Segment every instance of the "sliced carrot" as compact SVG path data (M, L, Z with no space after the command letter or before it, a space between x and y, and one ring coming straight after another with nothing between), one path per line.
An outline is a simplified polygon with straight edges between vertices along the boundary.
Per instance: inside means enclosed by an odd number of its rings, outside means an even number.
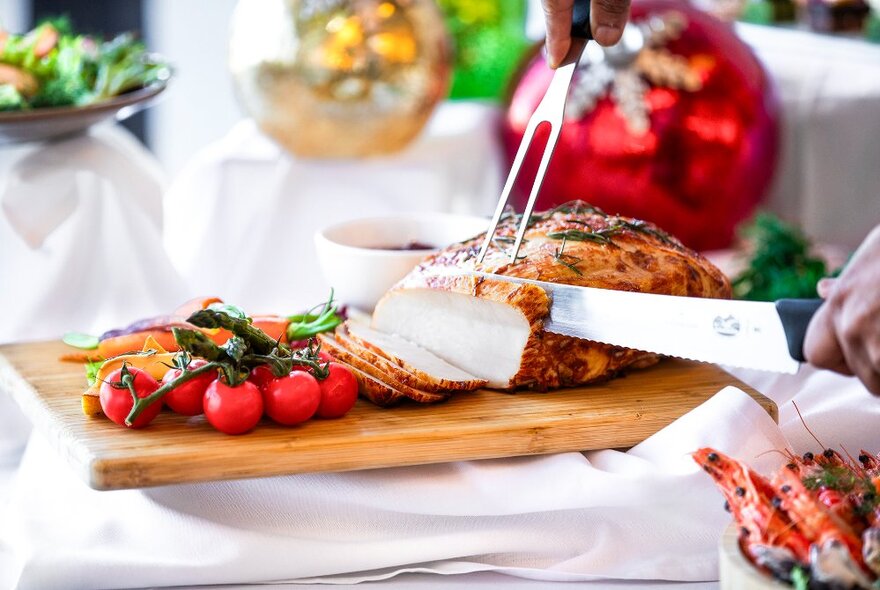
M71 352L69 353L65 353L59 356L59 361L63 362L82 363L97 361L103 359L97 354L90 354L87 352L81 352L77 353Z
M59 39L59 32L52 26L47 24L43 26L39 32L39 36L33 48L33 53L35 57L40 58L45 57L50 51L56 47Z
M90 416L97 416L103 413L100 401L99 396L95 395L81 395L81 405L83 414Z
M132 352L141 351L148 336L150 336L161 346L168 351L175 351L180 350L171 331L157 330L150 330L121 335L103 340L98 344L97 355L103 358L109 358Z
M175 310L173 315L186 319L195 312L206 308L213 303L223 303L222 299L215 297L197 297L186 302L181 305Z
M270 316L257 316L253 318L253 326L259 328L274 340L283 342L287 341L286 333L289 322L286 317L276 316Z
M218 345L222 345L226 343L228 339L232 336L231 332L225 329L201 329L202 332L209 337L212 341Z

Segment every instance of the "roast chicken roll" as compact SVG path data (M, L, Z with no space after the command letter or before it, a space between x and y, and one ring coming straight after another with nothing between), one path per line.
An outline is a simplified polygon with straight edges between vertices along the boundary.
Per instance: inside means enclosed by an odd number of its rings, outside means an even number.
M511 214L502 220L483 264L475 263L484 235L449 247L426 259L377 303L372 319L372 330L404 340L426 350L475 379L485 380L489 387L501 389L526 388L540 390L579 385L610 378L624 369L648 366L658 361L656 355L545 332L542 325L549 316L550 297L544 289L530 284L516 284L490 278L456 274L460 270L473 270L564 284L697 297L729 298L731 291L727 278L711 263L650 223L608 214L579 200L533 216L515 264L508 262L519 218Z

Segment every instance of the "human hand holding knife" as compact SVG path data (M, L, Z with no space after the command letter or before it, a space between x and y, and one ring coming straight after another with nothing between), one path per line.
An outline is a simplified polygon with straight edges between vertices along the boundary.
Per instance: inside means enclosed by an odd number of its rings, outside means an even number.
M792 357L809 362L815 366L858 377L871 393L880 396L880 224L866 238L839 279L822 283L819 290L824 303L819 300L808 303L783 303L778 306L780 321L788 324L782 333L794 338L788 342ZM547 27L547 51L549 65L555 69L564 62L570 53L573 37L578 35L577 17L586 8L592 38L602 45L612 45L619 41L629 15L629 0L595 0L591 2L568 0L542 0ZM785 317L792 309L797 311L796 316Z

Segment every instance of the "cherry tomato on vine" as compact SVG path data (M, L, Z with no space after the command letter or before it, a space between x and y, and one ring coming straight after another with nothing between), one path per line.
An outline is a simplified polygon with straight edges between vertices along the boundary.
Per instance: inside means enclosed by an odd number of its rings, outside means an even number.
M331 361L329 365L329 375L324 379L319 381L321 393L321 400L316 414L323 418L337 418L346 414L355 404L358 394L358 383L353 373L345 366Z
M265 387L274 380L277 379L268 365L260 365L251 370L250 374L247 380L253 383L262 391L264 391Z
M318 363L323 365L334 360L328 353L321 351L317 352L318 359ZM311 368L307 366L301 365L293 365L292 370L293 371L311 372Z
M163 397L164 402L176 413L188 416L193 416L203 413L203 398L205 390L216 377L216 371L211 371L198 376L174 388ZM183 373L180 369L169 369L163 378L162 382L163 386L176 379ZM207 360L195 359L188 364L187 371L192 371L207 364Z
M263 393L265 411L268 416L280 424L290 426L307 420L315 414L321 401L321 389L317 380L310 373L301 371L292 371L289 376L276 379L267 385Z
M108 375L100 387L99 398L103 413L112 421L121 425L125 425L125 420L133 407L134 403L129 389L121 384L123 369L117 369ZM134 391L140 399L148 396L159 388L158 382L150 375L144 371L133 367L126 367L126 371L132 376ZM135 428L142 428L151 422L159 413L162 407L162 400L160 399L149 406L142 412L130 427Z
M213 381L206 389L203 400L204 413L209 423L218 430L227 434L243 434L254 428L259 421L263 413L263 401L259 388L247 380L234 388L218 378Z

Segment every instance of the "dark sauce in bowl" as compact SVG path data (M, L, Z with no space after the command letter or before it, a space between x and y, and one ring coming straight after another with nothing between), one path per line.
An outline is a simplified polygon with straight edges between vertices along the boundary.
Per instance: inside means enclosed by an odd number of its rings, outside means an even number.
M402 245L393 245L371 246L367 247L370 249L380 250L397 251L431 250L439 249L436 246L417 241L411 241Z

